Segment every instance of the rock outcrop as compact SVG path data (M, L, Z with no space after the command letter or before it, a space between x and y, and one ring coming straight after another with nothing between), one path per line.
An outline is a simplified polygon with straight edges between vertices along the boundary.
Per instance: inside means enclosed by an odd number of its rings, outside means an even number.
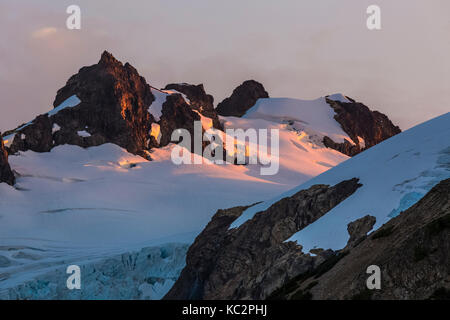
M312 251L316 256L302 253L298 244L284 241L294 233L313 222L353 193L359 186L357 178L339 183L333 187L317 185L277 202L236 229L228 229L232 222L239 217L247 207L237 207L225 210L219 210L188 251L186 265L179 278L164 299L403 299L450 299L450 179L442 181L413 206L396 217L371 234L367 235L375 223L375 217L368 215L349 224L350 240L344 249L337 251L319 249ZM381 289L368 290L366 283L368 278L367 267L377 265L381 271Z
M192 110L191 108L183 98L181 94L168 95L165 102L162 107L162 115L159 122L161 133L161 137L160 146L165 146L170 143L172 132L176 129L182 128L188 130L193 138L194 135L194 121L200 121L200 115ZM195 143L192 138L191 143ZM190 150L194 150L192 145Z
M350 102L335 101L327 98L326 101L332 107L336 113L334 119L340 124L342 128L354 142L354 145L346 141L343 143L337 143L328 137L324 137L323 142L325 146L336 150L350 156L354 156L362 151L375 145L401 132L400 128L394 125L386 115L377 111L372 111L365 105L352 99L347 97Z
M4 182L8 184L13 185L15 181L15 178L13 173L8 162L8 154L4 147L3 139L1 139L1 132L0 134L0 183Z
M261 98L268 98L269 96L262 84L256 81L252 80L248 80L243 83L234 90L231 96L225 99L220 103L218 105L216 109L217 113L222 116L230 116L241 117L245 114L247 110L254 106L257 100Z
M205 92L203 84L195 85L184 83L179 84L168 84L163 90L174 90L178 92L182 93L186 96L189 101L189 104L192 109L197 111L204 116L212 119L213 123L213 127L220 130L223 130L223 127L220 122L216 111L214 107L214 100L213 96L208 94Z
M143 154L149 147L151 124L154 119L147 110L154 100L151 90L145 79L138 74L137 70L128 63L123 64L106 51L104 51L98 64L81 68L78 73L70 78L64 87L58 90L54 103L55 110L38 117L30 123L8 133L15 133L16 135L10 147L10 152L14 153L20 150L32 150L38 152L50 151L53 147L63 144L72 144L84 147L96 146L105 143L114 143L135 154ZM75 105L63 106L71 100L76 100Z
M178 128L187 129L193 136L194 132L194 121L200 121L202 116L210 118L215 128L223 129L213 105L214 99L205 92L203 85L177 84L167 85L165 89L180 92L168 95L162 106L160 119L156 120L149 112L149 108L155 100L150 87L144 78L139 75L136 69L128 63L123 64L105 51L97 64L81 68L78 73L70 78L64 87L58 90L54 103L54 110L37 117L32 121L6 133L11 136L13 140L8 149L10 153L29 150L40 152L47 152L57 145L70 144L85 147L97 146L106 143L114 143L124 148L129 152L150 158L147 152L150 148L167 146L171 141L172 132ZM158 142L152 135L152 123L159 124L161 136Z
M290 289L277 298L290 299L305 297L312 299L408 299L414 300L431 299L450 299L450 179L446 179L437 185L419 201L410 208L391 220L348 250L330 267L318 277L306 274L301 275L286 285ZM381 272L381 289L368 290L366 283L370 274L366 274L367 266L375 265L379 267ZM349 225L349 231L354 228Z
M352 194L361 186L356 178L340 183L332 187L325 185L315 185L292 196L279 201L265 211L257 213L252 219L235 229L228 229L232 222L240 216L247 207L239 207L218 211L211 221L189 249L187 254L186 265L179 278L165 298L170 299L263 299L276 289L295 276L313 269L333 254L330 250L319 252L316 257L302 253L301 248L293 242L283 242L291 236L319 218Z
M350 248L355 246L365 239L367 235L372 229L376 222L376 218L373 216L367 215L359 219L348 224L347 229L350 236L346 248Z

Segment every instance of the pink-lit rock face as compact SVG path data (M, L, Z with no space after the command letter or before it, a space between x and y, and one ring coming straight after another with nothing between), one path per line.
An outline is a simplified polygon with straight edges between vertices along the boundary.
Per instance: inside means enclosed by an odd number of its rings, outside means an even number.
M328 147L332 148L350 156L354 156L362 151L375 145L401 132L400 128L392 123L390 119L384 114L377 111L372 111L365 105L352 99L331 99L331 97L327 97L326 101L336 113L334 119L340 124L342 128L352 140L351 142L338 143L329 137L324 137L323 143Z
M65 144L77 145L85 148L110 143L114 143L132 153L148 157L147 150L169 144L172 132L176 129L183 128L193 133L194 121L199 121L204 117L211 119L214 128L222 128L213 105L214 98L206 93L202 85L176 84L168 85L166 90L160 90L150 87L144 78L128 63L123 64L105 51L97 64L82 68L68 80L65 86L58 90L54 103L54 109L47 113L39 116L32 121L5 134L15 134L14 140L8 147L10 153L29 150L40 152L47 152L57 146ZM160 125L160 136L156 139L152 134L152 124Z
M136 69L127 63L123 64L106 51L104 51L98 64L81 68L78 73L71 77L63 88L58 91L54 103L54 109L46 114L39 116L27 125L15 130L16 136L18 132L26 138L20 139L16 138L9 148L11 152L31 150L38 152L47 152L56 146L64 144L78 145L82 147L96 146L106 143L114 143L135 154L141 154L149 147L148 142L150 137L152 117L147 108L153 103L154 97L145 79L139 75ZM81 136L77 132L84 132L89 133ZM53 130L56 124L60 130Z

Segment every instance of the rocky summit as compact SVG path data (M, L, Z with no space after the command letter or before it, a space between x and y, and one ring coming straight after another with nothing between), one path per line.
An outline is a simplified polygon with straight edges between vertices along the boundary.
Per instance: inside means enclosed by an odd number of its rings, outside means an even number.
M59 89L53 104L55 109L12 131L16 134L9 151L14 153L20 150L32 150L38 152L48 152L55 146L65 144L78 145L82 147L96 146L106 143L114 143L135 154L141 154L148 148L152 119L148 111L149 106L154 101L154 97L145 79L139 75L136 69L127 63L123 64L112 56L109 52L105 51L97 64L81 68L78 73L72 76L63 88Z
M261 98L268 98L269 95L264 88L262 84L256 81L252 80L247 80L237 87L233 92L231 96L225 99L220 103L218 105L216 109L218 114L222 116L227 116L242 117L251 107L255 105L256 101Z
M211 118L214 128L223 129L213 105L214 98L205 92L203 85L177 84L166 85L166 89L176 91L166 97L161 108L162 115L160 119L155 119L149 110L156 103L152 88L130 63L123 64L110 53L105 50L97 64L82 68L68 80L65 86L58 90L54 103L54 109L13 130L6 132L3 136L10 136L11 142L7 149L11 153L29 150L40 152L48 152L55 146L67 144L89 147L110 143L121 146L131 153L148 157L147 149L168 145L174 129L183 128L193 133L193 121L201 121L201 116ZM152 134L152 123L160 124L161 140L157 142Z
M94 65L82 68L68 80L65 86L58 90L53 104L54 109L47 113L38 116L33 120L3 134L11 141L5 149L11 154L23 151L47 152L57 146L65 144L77 145L85 148L110 143L118 145L131 153L140 155L150 159L148 151L153 148L167 146L171 141L171 135L174 130L180 128L186 129L193 134L194 121L202 121L205 117L215 129L225 130L219 119L219 115L241 117L261 99L269 97L263 85L253 80L245 81L234 90L231 96L223 101L214 109L214 97L206 93L203 84L174 83L166 85L164 89L152 88L130 63L123 64L110 53L104 50L98 63ZM336 142L326 135L323 139L323 145L347 155L352 156L400 132L399 128L392 123L387 116L376 111L372 111L365 105L348 98L347 102L326 100L336 114L334 118L353 141ZM157 140L152 132L153 124L157 124L160 135ZM160 108L161 115L156 118L151 111ZM164 101L157 101L155 94L164 95Z
M337 143L327 136L323 140L324 144L328 147L350 156L354 156L362 151L375 145L401 132L400 128L394 125L386 115L377 111L372 111L365 105L352 99L347 97L349 102L338 101L326 99L327 103L333 108L336 114L334 118L353 141L353 144L347 141L343 143ZM360 139L365 142L362 146Z

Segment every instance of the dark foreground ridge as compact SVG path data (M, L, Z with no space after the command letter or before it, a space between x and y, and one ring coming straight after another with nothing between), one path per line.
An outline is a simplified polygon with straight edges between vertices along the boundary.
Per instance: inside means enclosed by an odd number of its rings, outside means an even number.
M417 300L430 299L450 299L450 178L441 182L425 195L418 203L391 220L350 249L347 254L328 271L318 278L303 276L301 279L290 283L290 290L280 297L290 299L307 295L314 299L380 299L384 300L399 299ZM366 281L369 276L366 272L366 268L371 265L377 265L381 270L381 290L367 290Z
M450 299L450 179L440 182L416 204L368 236L367 234L375 224L375 218L369 215L348 224L350 238L346 247L338 251L314 249L315 256L302 253L300 246L292 242L285 242L291 235L312 223L355 192L359 185L356 178L340 183L333 187L317 185L277 202L265 211L257 213L252 219L235 229L228 229L232 222L240 216L247 207L238 207L225 210L219 210L188 251L186 265L179 278L164 299L350 299ZM367 290L367 266L378 265L381 270L381 290Z
M218 211L204 230L197 238L187 253L186 266L175 284L165 298L170 299L264 299L273 291L298 274L313 269L332 255L332 251L321 252L315 257L303 254L300 247L292 242L283 242L291 236L322 216L352 194L361 186L356 178L340 183L332 187L325 185L315 185L292 196L281 200L265 211L258 213L251 219L238 228L228 229L232 222L240 216L247 207L239 207Z

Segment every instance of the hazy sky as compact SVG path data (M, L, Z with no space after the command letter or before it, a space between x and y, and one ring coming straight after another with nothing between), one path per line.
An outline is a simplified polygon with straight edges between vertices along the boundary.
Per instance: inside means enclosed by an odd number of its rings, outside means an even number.
M1 107L0 130L11 129L50 109L57 91L81 66L96 64L102 51L106 49L123 62L129 61L153 86L161 87L170 82L204 83L206 90L214 95L216 103L228 96L237 85L250 78L262 82L271 96L310 99L333 93L340 92L386 114L403 129L444 113L450 111L450 0L276 0L133 0L123 1L101 0L90 1L2 0L0 6L0 89ZM366 9L371 3L381 6L382 31L369 31L366 26ZM81 7L81 30L67 30L65 23L67 18L66 7L74 3Z

